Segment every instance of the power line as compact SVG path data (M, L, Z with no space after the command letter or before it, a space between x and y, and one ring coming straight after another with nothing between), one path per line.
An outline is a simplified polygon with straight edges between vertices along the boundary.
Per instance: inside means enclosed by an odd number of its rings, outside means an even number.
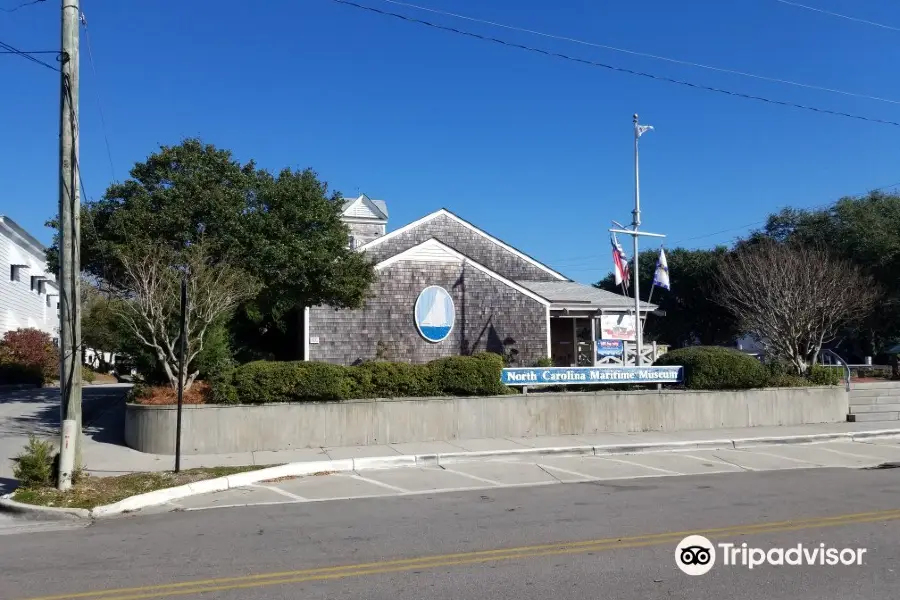
M893 26L852 16L839 13L803 4L789 0L774 0L783 4L792 6L810 11L816 12L843 19L880 28L895 31L900 31L900 27Z
M39 54L61 54L60 50L52 50L30 51L13 51L5 50L0 52L0 54L26 54L30 55Z
M886 98L821 86L761 75L658 55L572 38L473 17L395 0L381 0L388 3L496 27L543 37L626 54L663 61L675 64L714 71L764 81L794 86L814 90L900 105L900 101Z
M900 127L898 122L805 105L748 94L700 84L611 65L503 40L451 27L441 25L345 0L329 0L336 3L387 16L464 36L544 55L618 72L706 91L787 107L858 120Z
M0 9L7 13L12 13L17 11L28 6L40 3L46 0L28 0L30 1L23 2L16 6L10 9L5 9L7 8Z
M83 12L81 15L81 22L84 28L90 66L95 80L94 90L101 121L101 127L106 147L110 167L113 180L116 180L115 170L111 148L107 131L105 116L98 89L96 83L97 79L97 73L95 68L89 31L86 19Z
M56 72L60 72L60 69L31 55L12 46L4 42L0 41L0 48L5 49L9 53L18 55L37 64L41 65Z

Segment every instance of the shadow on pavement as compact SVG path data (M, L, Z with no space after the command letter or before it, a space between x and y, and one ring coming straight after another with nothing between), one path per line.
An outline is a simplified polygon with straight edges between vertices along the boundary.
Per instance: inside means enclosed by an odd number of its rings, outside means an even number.
M18 481L14 479L5 477L0 477L0 496L10 493L15 490L18 486Z
M22 437L32 434L40 436L51 436L58 435L60 424L60 388L36 388L0 393L0 437ZM94 440L113 444L122 443L123 434L125 395L131 385L113 384L109 385L84 386L82 390L82 414L84 433Z

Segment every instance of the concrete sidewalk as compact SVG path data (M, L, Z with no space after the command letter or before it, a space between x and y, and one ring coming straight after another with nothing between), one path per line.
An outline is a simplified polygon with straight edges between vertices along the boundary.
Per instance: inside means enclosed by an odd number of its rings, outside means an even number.
M311 448L210 455L183 455L182 468L257 465L262 466L315 461L437 454L457 454L471 452L533 452L537 447L546 449L646 444L658 444L802 436L890 430L900 434L900 424L896 421L847 423L669 432L604 433L587 435L477 439L348 447ZM96 476L108 476L141 471L167 471L174 467L174 456L140 453L124 446L124 395L129 386L125 385L86 386L84 395L85 435L83 458L87 470ZM4 392L0 397L0 493L13 484L10 458L17 455L27 441L28 432L55 441L59 426L58 389ZM190 440L184 439L185 446L190 446Z
M182 468L255 465L264 466L290 463L413 455L503 451L528 453L540 448L553 449L606 446L703 442L718 440L749 440L755 438L790 438L817 435L840 434L882 431L894 431L900 437L900 428L896 421L879 422L826 424L779 427L763 427L672 432L604 433L588 435L518 438L494 438L347 447L315 448L208 455L183 455ZM138 471L155 471L172 470L174 463L174 456L145 454L120 445L99 442L89 439L85 445L84 458L88 471L98 476L107 476Z

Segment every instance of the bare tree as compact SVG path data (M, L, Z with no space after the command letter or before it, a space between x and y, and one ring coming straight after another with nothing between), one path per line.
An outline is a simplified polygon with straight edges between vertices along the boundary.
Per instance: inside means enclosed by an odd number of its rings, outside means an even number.
M738 249L722 260L717 277L719 293L718 301L738 318L744 330L761 340L768 351L791 364L799 374L804 374L817 360L823 344L832 341L843 327L864 318L871 312L879 296L874 281L848 262L833 258L824 250L785 244L764 240Z
M203 348L207 330L214 321L235 309L242 301L252 297L258 290L257 283L249 274L224 260L214 260L205 244L194 244L179 252L161 245L150 247L145 246L120 254L124 274L120 291L124 301L117 305L123 321L139 340L153 351L162 366L173 388L178 386L179 377L183 379L184 389L189 389L199 374L197 370L191 371L191 365ZM185 370L179 370L178 352L180 337L180 290L182 277L187 281L188 309L186 315L186 335Z

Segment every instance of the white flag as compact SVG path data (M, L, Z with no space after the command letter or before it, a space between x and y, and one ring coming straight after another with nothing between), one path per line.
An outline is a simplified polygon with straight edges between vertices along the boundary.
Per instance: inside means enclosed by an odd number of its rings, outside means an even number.
M653 285L670 291L670 282L669 271L665 254L663 248L661 247L654 276Z
M635 129L635 133L637 138L641 137L646 132L654 130L654 127L652 126L636 125Z

